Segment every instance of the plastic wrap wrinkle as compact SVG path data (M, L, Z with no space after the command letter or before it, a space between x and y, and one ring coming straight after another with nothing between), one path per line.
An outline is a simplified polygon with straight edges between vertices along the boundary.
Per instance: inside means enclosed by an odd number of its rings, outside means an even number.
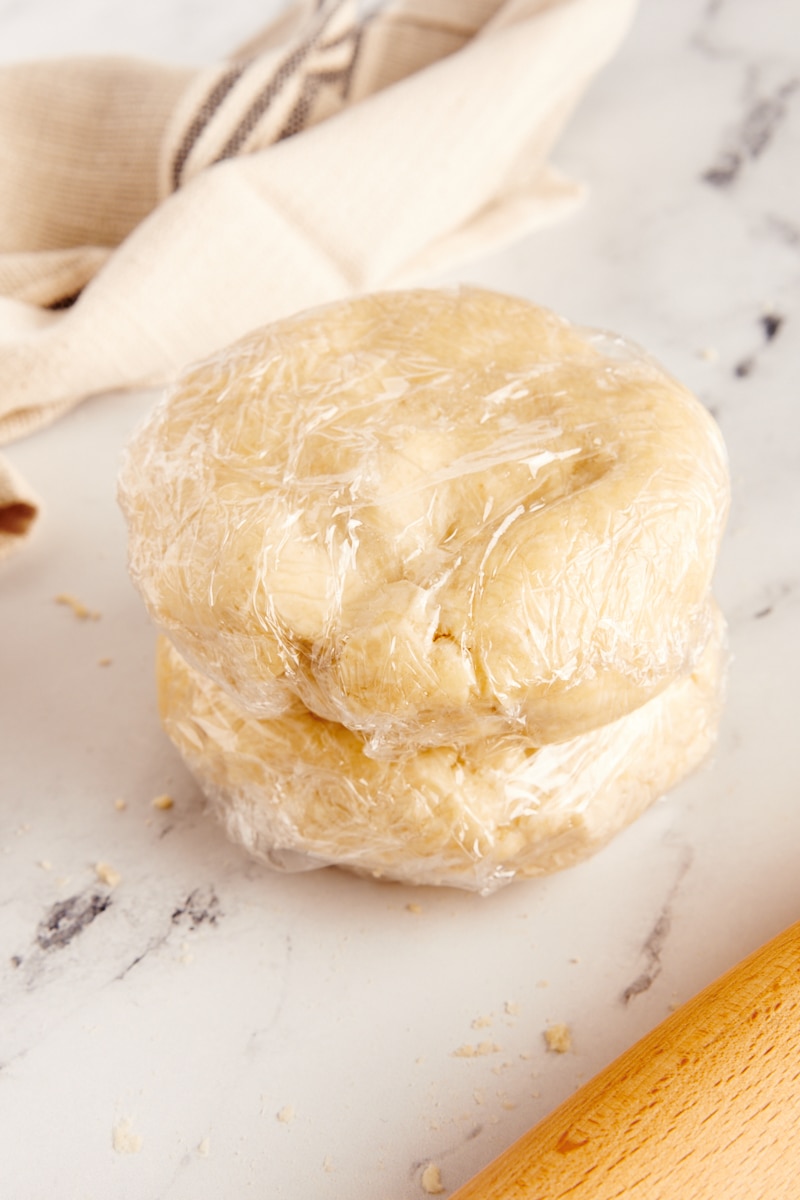
M691 670L712 629L711 577L728 505L727 463L718 429L700 404L637 348L581 329L525 301L467 288L389 293L338 303L262 329L183 375L130 444L119 493L129 523L131 572L152 615L185 657L256 715L277 716L297 703L364 736L370 756L385 758L517 732L540 744L561 742L631 712Z
M245 712L221 687L187 664L165 637L160 640L158 655L159 705L164 726L224 822L231 837L269 864L295 870L335 863L363 874L419 884L450 885L489 893L510 880L550 872L575 863L595 851L703 761L714 742L720 711L726 660L724 621L714 608L713 632L694 672L670 684L659 696L613 723L560 744L537 748L525 737L513 734L465 748L433 747L393 762L368 758L361 738L337 724L318 718L297 704L278 718L264 719Z

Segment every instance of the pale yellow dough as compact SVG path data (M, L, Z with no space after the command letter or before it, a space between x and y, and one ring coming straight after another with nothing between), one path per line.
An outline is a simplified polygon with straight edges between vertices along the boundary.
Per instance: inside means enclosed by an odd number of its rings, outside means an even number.
M533 876L569 866L596 850L704 760L714 740L719 716L726 656L724 622L713 608L713 633L694 670L631 714L567 742L538 749L526 738L513 734L459 750L439 746L393 762L366 757L362 740L340 725L317 718L298 705L280 717L262 720L244 711L225 690L189 666L165 638L160 639L157 663L159 701L162 723L234 839L274 866L294 869L333 864L378 877L418 884L451 885L488 893L515 877Z
M528 302L475 289L387 293L338 303L261 330L183 376L130 445L119 492L130 527L130 568L152 615L188 659L259 716L276 715L296 702L369 738L369 754L386 757L518 731L538 744L564 741L634 710L691 668L711 629L710 584L729 499L726 455L718 429L700 403L641 352L613 337L582 331Z

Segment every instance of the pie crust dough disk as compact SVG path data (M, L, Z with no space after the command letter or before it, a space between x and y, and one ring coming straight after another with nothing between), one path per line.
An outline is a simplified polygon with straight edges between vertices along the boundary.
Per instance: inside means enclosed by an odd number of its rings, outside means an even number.
M429 745L454 745L515 731L540 744L564 741L632 711L691 668L711 629L710 583L730 497L726 456L719 430L701 404L638 349L613 336L582 330L526 301L476 289L390 292L337 303L264 328L184 374L131 442L123 469L119 495L129 523L130 570L154 619L188 659L259 716L276 716L299 699L311 710L366 737L371 755L393 758Z
M366 756L362 739L342 726L313 716L299 704L278 718L263 719L248 713L222 688L186 663L165 637L159 640L157 668L160 713L164 727L235 841L269 864L289 871L333 864L364 874L416 884L450 885L488 893L516 877L534 876L567 867L594 852L703 761L716 738L726 663L725 626L716 608L712 635L694 670L634 712L606 726L565 742L538 749L517 733L459 750L447 747L430 748L392 762Z

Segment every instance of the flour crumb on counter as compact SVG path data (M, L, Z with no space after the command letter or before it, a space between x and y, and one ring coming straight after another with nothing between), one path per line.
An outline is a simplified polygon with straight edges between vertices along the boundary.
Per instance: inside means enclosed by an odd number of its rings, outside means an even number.
M52 861L45 859L41 859L36 864L39 868L45 871L52 871Z
M210 1138L207 1136L201 1140L197 1146L197 1153L200 1158L208 1158L210 1155Z
M112 866L108 863L100 861L95 864L95 873L99 881L111 888L115 888L120 884L122 877L120 873Z
M409 903L405 906L407 911L413 914L418 915L422 913L422 906L417 903Z
M438 1195L443 1193L445 1189L442 1183L440 1167L434 1163L429 1163L422 1172L421 1183L424 1192L428 1195Z
M492 1015L486 1015L474 1018L471 1023L471 1027L474 1029L486 1028L491 1026L492 1022Z
M548 1051L560 1054L566 1053L572 1049L572 1043L571 1032L569 1026L563 1023L556 1023L549 1025L543 1034Z
M505 1015L514 1016L518 1016L520 1013L520 1007L519 1003L512 1001L506 1001L504 1007Z
M281 1108L276 1115L276 1119L281 1123L287 1125L291 1124L295 1117L295 1110L293 1105L289 1104Z
M99 620L100 613L91 610L77 598L73 595L69 593L60 593L53 599L56 604L70 608L76 618L80 620Z
M334 1166L333 1161L330 1155L326 1155L323 1160L323 1170L327 1173L332 1173L334 1170Z
M174 799L167 793L163 793L153 798L151 802L151 806L158 811L167 811L173 808L174 804Z
M141 1151L143 1144L143 1138L133 1130L130 1118L121 1118L112 1129L112 1145L115 1152L121 1154L135 1154Z
M118 812L122 812L126 810L128 806L127 802L124 798L120 797L114 800L114 807Z
M109 656L105 656L98 659L98 666L106 667L111 666L112 660Z

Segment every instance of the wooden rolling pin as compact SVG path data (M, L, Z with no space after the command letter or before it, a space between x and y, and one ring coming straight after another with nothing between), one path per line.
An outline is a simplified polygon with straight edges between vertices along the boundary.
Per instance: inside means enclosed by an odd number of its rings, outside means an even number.
M452 1196L451 1200L680 1200L798 1200L800 1196L800 922L767 944L687 1003L582 1088Z

